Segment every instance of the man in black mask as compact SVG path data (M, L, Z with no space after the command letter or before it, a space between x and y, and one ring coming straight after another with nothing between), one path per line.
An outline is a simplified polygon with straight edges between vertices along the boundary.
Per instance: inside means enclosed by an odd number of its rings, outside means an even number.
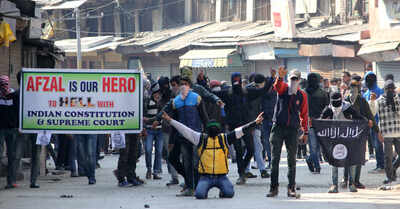
M222 133L221 128L221 124L214 120L209 121L206 126L206 133L197 132L181 123L172 119L164 111L163 119L167 121L188 141L196 146L199 157L199 162L198 171L200 175L200 178L195 191L195 197L198 199L206 199L209 191L211 188L216 187L220 189L220 198L232 198L234 195L234 188L227 175L229 171L228 166L228 145L239 139L244 135L248 135L251 128L262 123L263 118L262 115L264 113L259 114L255 121L253 121L243 126L239 127L228 133Z
M321 115L321 119L342 120L366 120L366 118L362 116L359 112L355 111L351 106L351 104L345 101L342 101L342 94L338 91L336 92L332 92L330 96L330 105L325 108ZM338 186L338 167L332 166L332 186L329 188L328 193L339 193ZM353 181L355 178L356 166L350 166L350 173L349 192L357 192L357 189Z
M384 93L381 98L377 100L377 110L379 117L379 125L381 133L378 137L380 141L384 143L384 154L385 170L387 178L383 183L386 184L396 181L396 171L400 164L400 159L398 158L392 164L393 154L393 144L398 155L400 156L400 98L396 94L395 90L396 88L392 80L386 80L384 87Z
M329 105L329 97L327 93L320 87L320 83L321 79L320 75L316 73L310 73L307 78L307 86L306 91L308 99L309 110L309 114L310 120L314 118L315 119L319 118L321 114L325 107ZM306 159L309 166L310 171L316 174L320 174L320 168L321 170L319 159L320 161L320 146L318 142L313 128L311 123L311 127L309 130L309 138L308 142L310 150L310 157Z
M251 120L251 115L249 109L249 103L260 97L264 94L268 92L272 85L272 82L266 82L262 88L258 88L250 86L243 88L242 85L242 77L240 73L233 73L231 76L232 88L221 92L221 98L226 104L225 108L226 114L226 122L228 126L229 131L233 131L237 127L241 126L247 123ZM234 147L237 154L237 162L239 178L235 184L241 185L246 183L247 177L245 173L245 170L249 163L254 153L254 146L253 139L251 134L242 136L245 146L244 150L242 146L241 140L236 140L234 143Z
M363 117L367 118L369 126L375 133L379 133L379 128L376 124L375 119L370 109L368 102L362 97L361 92L361 77L355 74L352 77L350 85L350 95L346 97L345 101L351 103L354 110L360 113ZM365 189L365 187L360 181L361 169L361 165L357 165L356 167L356 171L355 178L353 181L355 186L359 189ZM344 179L341 185L342 189L347 187L349 169L347 167L345 170Z

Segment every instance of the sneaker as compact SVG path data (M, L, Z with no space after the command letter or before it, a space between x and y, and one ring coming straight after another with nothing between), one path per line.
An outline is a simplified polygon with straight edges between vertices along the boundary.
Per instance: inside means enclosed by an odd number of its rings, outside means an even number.
M145 182L145 181L141 179L137 176L135 178L139 183L144 184Z
M369 157L370 161L371 160L375 159L375 155L374 154L370 154Z
M373 174L380 174L385 173L385 169L381 168L375 168L375 169L368 171L368 173Z
M261 170L261 178L269 178L270 176L270 175L267 170L263 170L262 172Z
M174 178L170 180L166 185L167 186L178 185L179 184L179 180L176 178Z
M153 179L156 180L160 180L163 178L161 177L157 174L153 174Z
M347 188L348 182L344 180L340 183L340 187L343 189L346 189Z
M13 189L18 187L18 185L16 184L7 184L9 185L5 186L5 189Z
M358 182L357 181L354 185L356 188L361 189L365 189L366 188L362 183Z
M248 172L244 175L248 178L257 178L257 175L252 174L251 172Z
M329 188L328 193L338 193L338 185L333 185Z
M383 184L388 184L392 183L392 180L387 179L383 181Z
M126 181L121 181L123 182L119 182L118 185L120 187L128 187L132 185Z
M132 186L139 186L143 184L143 182L138 180L137 178L133 178L132 180L128 180L128 183Z
M356 185L352 184L353 185L349 185L349 191L352 192L358 192Z
M146 179L151 179L151 176L152 174L150 170L148 170L146 174Z
M186 189L179 194L175 195L178 197L189 197L194 196L194 192L193 189L187 188L189 189Z
M246 184L247 178L243 176L241 178L240 176L237 180L236 184L238 185L242 185Z
M39 185L35 183L31 183L30 186L30 188L36 189L41 187Z
M89 185L93 185L96 184L96 179L89 179L88 183Z
M292 188L288 188L287 195L288 197L292 197L296 198L297 196L295 188L294 187Z
M72 173L71 172L70 177L75 178L75 177L79 177L80 176L76 173Z

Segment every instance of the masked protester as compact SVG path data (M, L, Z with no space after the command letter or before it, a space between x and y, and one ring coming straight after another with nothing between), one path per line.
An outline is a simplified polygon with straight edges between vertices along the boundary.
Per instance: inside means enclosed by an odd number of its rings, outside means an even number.
M208 195L208 192L211 188L216 187L220 189L220 198L232 198L234 195L234 188L227 175L229 171L228 166L228 144L232 144L236 140L241 138L244 134L248 134L250 128L261 123L263 119L262 117L262 113L258 116L256 120L245 125L234 129L235 130L228 133L223 133L221 130L221 124L213 120L209 121L206 126L206 132L204 133L196 131L171 118L165 113L163 115L163 119L168 121L184 138L195 146L199 157L198 173L201 174L195 192L195 197L198 199L206 199Z
M299 89L300 79L301 75L299 71L295 70L291 71L288 77L289 81L288 84L283 81L288 71L282 67L278 71L279 76L274 85L274 87L278 94L278 98L274 114L274 124L272 128L270 140L272 148L272 169L270 190L266 197L274 197L278 195L278 190L279 184L278 180L279 176L279 165L281 154L282 144L285 143L288 154L287 160L288 162L288 177L289 183L287 193L288 197L297 197L295 180L296 176L296 158L298 135L298 130L301 126L304 135L300 137L303 144L306 143L308 134L308 110L307 97L306 93Z
M342 96L340 92L332 92L330 96L330 105L326 107L323 111L321 115L321 119L342 120L366 120L366 118L352 108L351 104L347 102L342 100ZM328 193L339 193L338 186L338 167L332 166L332 186L329 188ZM355 179L356 166L350 166L350 173L349 192L357 192L357 188L354 184L353 179Z
M374 108L375 100L379 99L382 94L384 93L382 89L377 86L377 79L376 74L370 71L365 74L364 78L365 84L368 90L363 94L363 96L370 105L371 113L372 111L374 118L375 116L375 122L378 123L379 119L377 115L376 109ZM376 167L376 168L371 171L368 172L370 173L383 173L384 171L384 158L383 143L380 142L377 135L374 131L371 131L370 136L368 142L368 144L372 144L375 149Z
M256 81L251 85L249 85L244 88L242 86L242 77L240 73L233 73L231 76L231 81L232 85L231 89L224 90L221 94L221 98L226 104L225 108L226 112L226 122L230 131L231 131L236 127L243 125L249 122L254 112L261 109L261 100L259 100L263 94L266 94L271 87L273 83L266 83L264 79L259 76L256 76L262 79ZM239 177L236 183L238 185L246 184L247 178L255 178L257 176L245 171L249 164L254 152L254 143L253 134L242 136L242 139L246 148L243 149L241 140L237 140L233 143L236 153L236 157ZM262 171L267 178L268 174ZM256 109L250 110L253 106ZM265 170L264 167L260 169Z
M306 89L307 96L308 102L309 108L308 106L310 120L314 118L314 119L319 118L321 114L325 107L329 105L329 96L320 86L320 81L321 79L319 74L315 73L310 73L307 78L307 83L308 85ZM321 167L320 166L320 145L317 140L315 132L312 126L309 133L309 140L308 140L310 151L310 157L306 159L308 165L311 172L315 174L320 174Z
M359 113L368 120L369 127L376 133L378 133L379 129L377 125L376 126L375 118L372 113L369 106L368 102L362 97L361 92L361 77L357 75L353 75L351 80L349 92L351 93L344 99L352 105L353 109ZM355 186L359 189L365 189L365 187L360 181L361 169L361 165L357 165L356 168L355 179L351 181L353 181ZM348 182L348 180L349 168L345 168L344 178L341 184L342 189L343 188L347 188Z
M395 90L396 88L392 80L386 80L384 87L384 93L382 97L377 100L377 107L379 119L379 127L382 135L377 137L384 143L384 152L385 170L387 179L382 183L387 184L397 180L396 171L400 164L400 157L392 163L393 155L393 145L399 157L400 155L400 99Z
M8 189L17 188L16 180L17 172L21 157L20 152L22 147L20 143L22 141L17 136L18 130L19 96L20 95L12 91L9 86L9 77L5 75L0 75L0 119L1 117L0 126L0 157L4 156L3 155L3 145L5 141L7 149L8 164L7 169L7 184L5 188Z

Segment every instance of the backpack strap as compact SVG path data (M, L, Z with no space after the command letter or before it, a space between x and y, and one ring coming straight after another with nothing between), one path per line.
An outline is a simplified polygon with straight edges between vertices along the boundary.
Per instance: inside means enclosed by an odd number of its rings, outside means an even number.
M227 153L228 149L226 141L226 137L225 134L219 134L218 137L219 142L220 146L223 151L225 155L225 164L227 171L228 169L228 164L227 160L228 152Z

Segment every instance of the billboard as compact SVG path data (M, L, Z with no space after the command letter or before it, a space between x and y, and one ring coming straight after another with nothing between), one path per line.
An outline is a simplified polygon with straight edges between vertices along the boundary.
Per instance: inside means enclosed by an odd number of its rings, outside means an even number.
M24 68L22 71L20 94L20 115L19 122L20 131L24 133L40 133L44 132L73 134L124 133L139 133L142 128L142 108L143 104L142 99L142 80L141 73L137 71L127 70L109 70L45 69L30 69Z

